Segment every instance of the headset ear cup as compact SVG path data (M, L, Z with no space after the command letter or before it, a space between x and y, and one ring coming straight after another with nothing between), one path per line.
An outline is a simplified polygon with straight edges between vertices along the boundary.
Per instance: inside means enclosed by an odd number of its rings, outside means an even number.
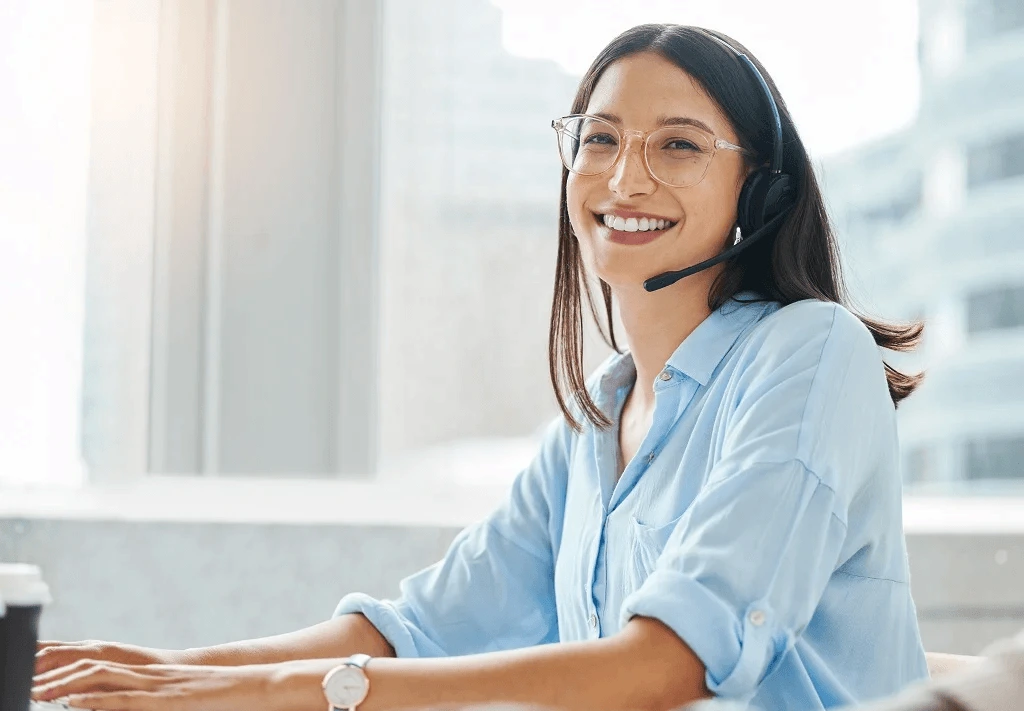
M796 199L795 183L789 174L781 173L772 177L765 197L764 210L764 217L765 223L781 213L793 207Z
M737 210L739 226L744 234L750 234L760 228L774 217L791 207L795 201L795 191L791 176L784 173L772 175L769 168L761 168L749 175L741 189Z
M751 173L745 181L741 189L738 203L737 220L743 234L748 235L760 228L764 223L764 209L765 201L770 185L770 172L768 168L760 168Z

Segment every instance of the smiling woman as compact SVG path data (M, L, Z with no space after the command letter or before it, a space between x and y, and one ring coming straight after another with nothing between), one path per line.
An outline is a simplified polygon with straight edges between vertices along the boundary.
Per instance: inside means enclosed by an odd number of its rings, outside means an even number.
M488 518L460 532L441 561L405 579L396 601L352 593L340 600L332 620L288 635L181 652L92 643L45 643L39 654L36 698L107 709L235 708L257 702L264 709L457 707L498 701L561 709L665 711L713 695L768 708L826 709L889 694L928 674L911 594L902 522L895 407L918 383L884 363L879 347L910 348L921 331L868 320L847 310L834 239L807 154L773 82L739 44L719 33L677 25L642 25L622 34L601 52L582 81L569 115L555 122L563 165L556 285L549 336L551 376L563 414L550 424L535 460L518 475L506 500ZM582 378L582 294L591 276L600 282L612 355L589 379ZM651 277L698 263L708 267L650 288ZM612 326L612 306L617 307L628 349L619 349Z

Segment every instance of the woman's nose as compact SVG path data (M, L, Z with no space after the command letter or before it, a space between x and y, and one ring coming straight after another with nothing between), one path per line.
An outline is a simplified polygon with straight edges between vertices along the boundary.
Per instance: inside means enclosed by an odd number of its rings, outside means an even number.
M624 144L615 164L608 185L610 190L619 195L626 198L652 192L656 187L657 183L649 173L643 156L644 146L642 139L638 137L630 137L625 139Z

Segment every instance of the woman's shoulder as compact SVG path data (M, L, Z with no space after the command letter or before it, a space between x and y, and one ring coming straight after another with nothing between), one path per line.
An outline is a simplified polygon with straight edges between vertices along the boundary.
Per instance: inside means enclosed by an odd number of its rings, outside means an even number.
M896 453L894 408L888 390L882 354L865 324L850 310L839 304L814 299L786 305L763 317L746 341L731 383L732 406L739 415L735 422L750 420L750 413L756 411L758 420L791 430L790 453L834 491L854 492L880 467L891 470ZM863 473L861 478L852 475L856 471Z
M807 299L781 306L777 304L759 321L746 340L748 352L784 361L796 358L810 365L820 361L826 350L881 358L872 334L858 316L841 304L817 299Z
M840 409L858 412L891 409L892 402L889 394L882 352L867 327L856 314L839 304L820 300L804 300L780 307L762 317L739 347L732 372L737 397L748 400L766 392L786 393L786 397L804 404L804 412L817 412L820 419Z

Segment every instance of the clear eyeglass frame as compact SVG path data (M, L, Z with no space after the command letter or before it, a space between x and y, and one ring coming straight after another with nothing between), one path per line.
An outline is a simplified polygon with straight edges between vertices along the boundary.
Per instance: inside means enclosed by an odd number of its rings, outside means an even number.
M656 181L669 187L684 188L699 184L704 178L718 150L729 150L737 152L748 158L753 158L754 154L750 151L697 127L693 128L711 139L711 154L699 178L683 184L675 184L662 179L652 169L648 157L649 139L652 134L662 131L664 127L645 132L633 129L620 129L610 122L600 117L587 114L572 114L552 120L551 125L555 131L558 142L558 151L561 162L568 171L578 175L589 176L601 175L617 165L626 147L628 137L633 136L641 139L643 164L649 175ZM561 141L568 130L566 123L573 119L586 119L596 121L608 127L618 138L617 154L605 169L595 172L580 172L567 163L562 151ZM578 141L578 136L573 137Z

